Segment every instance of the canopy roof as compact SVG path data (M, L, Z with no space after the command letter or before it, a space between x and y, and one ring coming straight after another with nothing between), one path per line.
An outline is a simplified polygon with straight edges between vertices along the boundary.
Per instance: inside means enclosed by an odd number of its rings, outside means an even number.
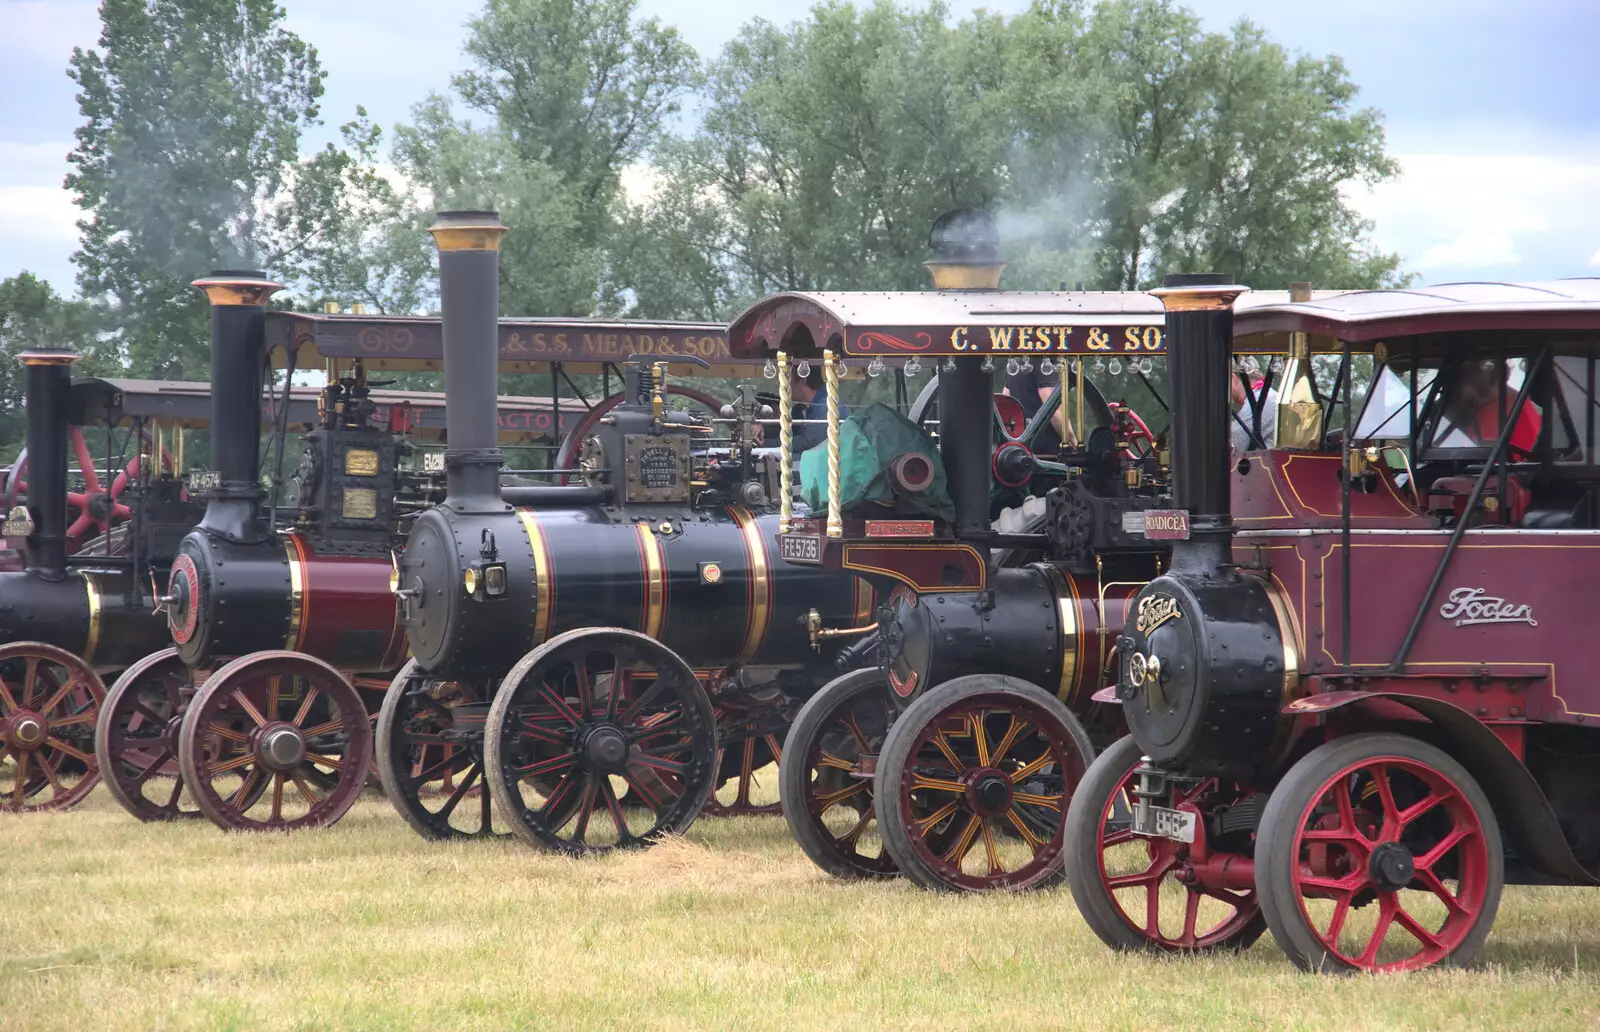
M164 426L204 427L210 424L210 387L209 383L129 379L79 378L72 385L72 421L80 425L115 423L127 418L154 420ZM541 438L555 438L583 417L588 407L576 399L561 399L559 432L553 434L554 410L548 398L503 396L498 399L500 438L503 443L526 443ZM443 393L373 389L369 398L376 404L378 422L391 426L405 426L413 436L427 440L440 438L445 426L445 397ZM288 420L291 430L317 421L320 388L312 386L291 387ZM263 425L275 422L282 397L281 387L262 400Z
M624 362L636 355L670 360L682 356L703 360L714 368L708 375L741 375L749 372L730 359L725 328L722 324L552 318L504 318L499 323L501 370L533 373L560 362L569 372L600 372L604 365ZM442 328L439 317L301 313L273 310L266 318L266 339L275 366L283 367L291 342L298 352L296 362L298 368L318 368L327 360L346 362L359 359L371 370L443 370ZM699 368L691 363L678 362L672 371L682 374Z
M1164 309L1158 298L1143 292L906 291L902 292L788 292L765 298L739 316L728 329L729 346L734 359L764 359L780 351L813 358L825 347L851 355L903 360L910 357L1041 352L1085 354L1120 352L1156 353L1163 350ZM1237 309L1289 301L1289 291L1258 291L1241 296ZM1331 297L1338 292L1314 292L1313 298Z
M1400 336L1470 331L1521 330L1600 330L1600 278L1578 278L1525 283L1467 282L1403 289L1340 292L1301 303L1283 300L1245 305L1246 294L1237 308L1235 330L1238 337L1267 337L1301 331L1330 342L1369 343Z

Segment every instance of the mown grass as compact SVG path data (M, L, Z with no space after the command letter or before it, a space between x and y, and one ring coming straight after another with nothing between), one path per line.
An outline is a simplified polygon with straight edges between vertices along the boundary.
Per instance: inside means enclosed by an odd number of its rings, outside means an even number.
M701 820L687 837L646 852L580 862L538 853L514 841L431 844L416 837L380 798L364 799L338 828L270 838L225 835L207 824L141 826L98 790L78 812L0 818L0 1023L3 1029L742 1029L1037 1029L1540 1029L1600 1027L1600 896L1591 890L1509 889L1481 964L1473 970L1331 980L1291 969L1268 937L1241 957L1166 959L1112 955L1085 927L1067 890L1006 897L953 898L898 884L847 884L828 880L799 853L780 818Z

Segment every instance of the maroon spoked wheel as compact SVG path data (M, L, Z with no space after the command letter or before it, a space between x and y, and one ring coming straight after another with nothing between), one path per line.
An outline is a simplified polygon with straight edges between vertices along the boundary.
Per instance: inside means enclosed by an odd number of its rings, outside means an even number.
M1107 748L1085 774L1068 810L1066 876L1081 913L1100 939L1115 949L1191 952L1247 948L1266 928L1247 865L1207 865L1189 843L1135 836L1130 827L1133 789L1141 756L1137 743L1128 735ZM1172 804L1180 808L1241 801L1239 793L1208 778L1179 792ZM1235 887L1225 884L1232 873L1244 884ZM1249 845L1248 827L1240 833L1240 845Z
M1483 791L1461 765L1442 750L1406 735L1362 734L1327 742L1300 760L1273 791L1260 823L1255 878L1266 918L1280 947L1302 969L1336 972L1404 971L1440 964L1467 964L1481 947L1493 923L1503 885L1503 858L1498 824Z
M136 455L107 485L102 481L99 469L81 427L69 427L69 439L84 486L83 492L68 491L68 525L66 533L66 552L74 555L93 539L106 534L130 517L131 511L122 498L128 487L138 481L140 457ZM6 513L16 504L26 504L28 455L25 448L19 455L5 480L3 503ZM166 472L172 472L172 456L163 448L162 465ZM142 436L143 447L153 446L153 437L147 429Z
M242 657L222 666L201 686L184 717L178 741L181 775L203 813L218 826L230 830L289 830L333 824L349 810L365 786L372 750L371 724L359 693L337 669L308 655L287 651L269 651Z
M555 476L553 482L558 485L568 484L567 472L579 471L582 447L602 418L625 400L625 394L617 393L601 400L587 410L577 424L563 436L552 468L561 472ZM714 415L720 415L725 403L711 394L683 384L668 382L665 391L666 396L693 401Z
M480 687L470 681L430 679L413 659L395 676L379 711L376 736L377 760L385 795L407 823L424 838L483 837L509 833L494 831L491 798L483 779L483 729L489 706Z
M96 672L76 656L60 648L36 642L16 642L0 647L0 812L15 813L67 809L84 799L99 780L99 765L93 751L94 728L105 689Z
M752 801L752 793L761 787L758 772L781 759L782 749L776 734L767 734L759 737L750 737L718 751L717 765L722 782L707 801L702 813L708 816L719 817L776 815L782 811L780 802L760 803Z
M930 889L973 892L1030 889L1055 884L1061 877L1065 808L1094 751L1085 732L1066 706L1040 688L1018 679L996 675L971 675L941 684L913 703L889 729L879 762L875 785L880 830L889 853L905 875Z
M840 878L885 879L899 873L879 834L873 782L879 753L890 722L890 694L886 675L880 667L872 667L851 672L831 681L803 705L787 735L780 767L780 803L790 830L806 855L827 873Z
M648 846L664 834L682 833L700 813L716 782L717 737L712 704L694 671L669 649L643 634L618 628L573 630L556 636L526 655L502 680L489 711L485 733L487 780L496 807L517 835L532 844L577 855ZM641 805L624 807L620 797L625 791Z
M174 647L146 657L127 669L107 692L96 727L96 752L107 788L123 807L142 821L160 821L199 817L200 811L186 796L177 758L179 731L193 689L191 671L180 659Z

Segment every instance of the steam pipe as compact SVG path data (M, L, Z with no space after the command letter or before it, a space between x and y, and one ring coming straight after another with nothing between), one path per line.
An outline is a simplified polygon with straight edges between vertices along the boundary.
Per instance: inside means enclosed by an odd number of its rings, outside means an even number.
M220 270L191 284L206 293L211 306L211 459L221 483L212 492L200 527L227 539L244 542L261 540L268 531L258 517L263 491L259 482L260 424L260 399L263 383L265 348L264 328L267 300L283 287L256 271Z
M500 239L507 230L493 211L440 212L430 230L439 252L443 352L445 356L446 414L449 436L445 457L447 491L445 503L460 511L495 511L503 508L498 472L503 462L496 426L498 378L498 287Z
M18 359L23 363L27 410L26 441L28 460L28 505L35 527L27 539L27 569L32 575L57 583L66 577L67 487L67 434L69 414L71 366L80 356L67 349L40 349L25 351Z
M1176 507L1189 511L1194 547L1176 550L1174 568L1197 561L1214 565L1228 561L1228 540L1232 533L1229 468L1229 398L1234 300L1249 288L1229 283L1229 277L1218 274L1181 274L1168 276L1154 293L1165 305L1167 348L1172 394L1171 466Z

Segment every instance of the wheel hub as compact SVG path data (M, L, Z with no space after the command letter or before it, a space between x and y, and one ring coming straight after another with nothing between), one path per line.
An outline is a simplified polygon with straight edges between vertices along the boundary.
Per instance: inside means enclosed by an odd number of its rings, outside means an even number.
M980 768L968 778L966 795L973 810L982 816L988 817L1003 814L1010 808L1013 791L1011 780L1005 774L992 768Z
M1414 860L1410 849L1397 842L1383 842L1374 848L1368 864L1368 875L1380 891L1394 892L1404 888L1411 882L1415 872Z
M266 728L259 739L258 755L265 765L277 771L284 772L292 770L302 762L307 752L305 738L298 729L287 725L277 725Z
M4 729L4 738L8 745L19 750L35 750L44 744L47 733L47 724L39 714L25 710L13 714L6 722Z
M614 773L624 770L629 751L628 737L618 728L610 725L601 725L588 732L583 741L582 752L587 765L598 770Z

